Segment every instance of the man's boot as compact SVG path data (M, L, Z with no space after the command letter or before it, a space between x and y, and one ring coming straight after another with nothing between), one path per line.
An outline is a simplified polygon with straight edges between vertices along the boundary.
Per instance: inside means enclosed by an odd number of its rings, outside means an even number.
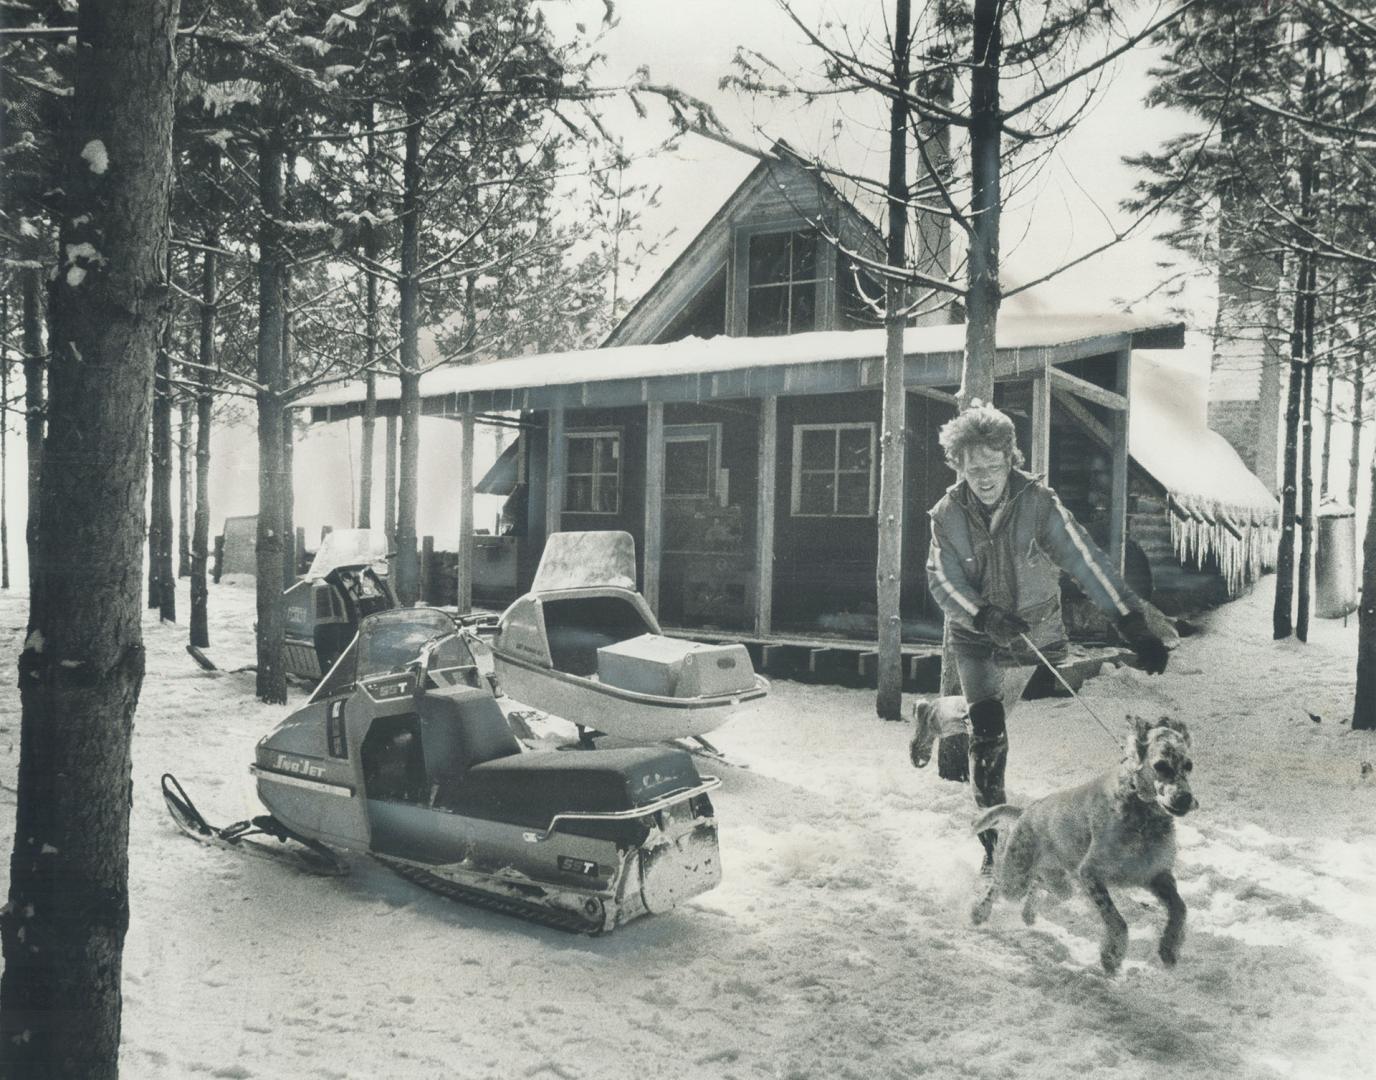
M1008 746L1003 702L996 700L986 700L971 704L969 712L971 730L969 764L975 804L980 810L1006 803L1004 783ZM985 853L980 873L987 874L992 873L997 834L996 830L987 830L978 834Z

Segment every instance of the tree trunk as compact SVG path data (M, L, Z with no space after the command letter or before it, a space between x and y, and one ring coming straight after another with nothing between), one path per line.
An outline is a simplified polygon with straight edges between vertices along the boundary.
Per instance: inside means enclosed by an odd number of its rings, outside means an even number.
M150 504L149 554L150 566L148 607L159 609L160 619L175 622L175 579L173 575L171 490L172 486L170 357L168 349L171 342L170 326L164 333L156 361L152 427L152 496Z
M1312 462L1313 438L1312 407L1313 390L1312 385L1313 361L1305 363L1302 392L1300 482L1300 551L1297 575L1297 608L1295 635L1301 642L1307 642L1310 611L1311 576L1313 557L1313 488Z
M10 586L7 497L8 455L7 439L9 408L9 287L7 281L0 295L0 589L8 590Z
M997 320L1001 299L1000 269L1001 155L1000 85L1002 0L975 0L973 9L970 119L971 229L968 258L966 343L959 402L963 411L975 400L993 404Z
M283 394L285 379L282 354L284 315L284 271L286 256L280 224L284 208L285 153L271 130L259 140L259 191L261 218L259 229L259 322L257 342L257 380L261 387L257 395L259 466L259 499L256 538L257 606L257 697L265 703L284 704L288 698L283 662L284 618L282 602L284 539L282 518L283 436Z
M373 454L376 424L376 369L380 323L379 306L379 284L377 274L370 268L366 271L367 279L365 322L366 344L366 393L363 411L360 458L359 503L357 522L358 528L370 528L373 491ZM368 134L366 140L369 189L365 202L371 216L376 210L376 148L373 130L375 117L374 106L369 102L366 117ZM382 254L375 221L370 217L364 243L365 256L375 264Z
M41 481L43 458L43 443L46 425L45 384L46 359L43 335L44 317L42 309L42 270L30 267L24 270L22 276L22 315L23 370L25 382L25 426L27 461L27 510L25 536L27 551L34 551L39 542L39 522L41 511ZM34 560L29 558L30 595L35 597L37 588Z
M281 493L282 503L283 571L284 589L296 583L297 573L296 567L298 555L296 548L296 536L294 516L294 421L291 409L283 409L282 454L283 463Z
M118 1076L123 942L128 922L128 834L131 792L130 737L144 666L140 596L153 372L166 303L176 0L82 0L78 16L75 86L64 161L61 251L95 249L99 257L67 256L54 283L48 422L37 541L30 552L33 582L26 643L19 662L22 709L15 837L8 900L0 924L5 964L0 984L0 1068L8 1077L113 1080Z
M179 493L177 578L189 577L191 572L191 508L193 500L193 478L192 473L194 401L189 395L181 398L179 405L178 445L179 463Z
M208 630L208 593L207 570L209 556L210 478L210 443L213 405L212 372L216 366L215 332L218 300L218 235L212 231L205 240L202 268L198 358L200 372L196 404L196 450L195 505L192 544L190 595L191 604L189 642L193 646L204 648L210 645ZM218 160L214 168L218 174Z
M213 400L207 372L196 400L196 500L192 538L190 644L202 648L210 646L208 630L208 590L207 575L209 539L210 500L209 487L211 450L210 446Z
M417 515L420 403L419 341L420 198L419 194L422 172L420 156L421 112L420 102L409 102L404 157L399 296L400 318L400 454L398 478L396 536L396 593L401 604L408 606L416 602L418 595Z
M385 422L385 435L387 442L385 453L384 499L384 533L387 538L389 552L395 553L395 533L397 506L397 432L398 416L388 415Z
M1357 347L1354 360L1351 438L1347 492L1347 503L1355 510L1358 504L1358 493L1360 472L1361 437L1364 421L1364 372L1366 351L1364 334L1359 333L1357 337ZM1357 305L1356 310L1365 312L1368 293L1367 277L1364 273L1359 277Z
M1294 309L1290 342L1290 365L1284 441L1281 510L1281 531L1277 558L1275 599L1273 609L1273 637L1278 640L1288 637L1294 632L1292 615L1295 583L1295 534L1297 503L1298 441L1304 378L1304 335L1306 323L1306 309L1313 279L1312 261L1305 252L1296 257ZM1311 182L1308 168L1301 168L1301 206L1307 208Z
M365 378L365 398L363 407L360 458L359 502L357 516L357 528L371 528L371 504L373 496L373 461L376 424L376 374L370 369ZM375 287L375 281L370 279L369 290L371 294ZM370 334L369 354L372 354L372 338Z
M886 348L883 381L883 429L881 439L881 475L879 506L877 573L878 669L877 715L886 720L902 719L902 628L901 601L905 490L906 406L904 336L906 291L901 281L891 276L886 283ZM907 106L904 97L895 95L891 105L889 158L887 263L895 270L905 265L908 202L907 161ZM894 85L905 88L909 85L910 0L896 0L892 47Z
M1328 477L1331 459L1333 419L1333 403L1335 378L1333 364L1331 360L1326 366L1326 388L1325 405L1322 413L1323 423L1321 462L1319 480L1319 497L1321 501L1328 495L1329 481Z
M280 492L281 502L281 530L283 549L283 589L295 584L297 558L294 513L294 438L293 415L290 409L282 408L282 471ZM284 305L283 317L282 360L284 385L290 381L294 355L290 304L291 290L291 275L289 270L284 273L283 301Z
M1358 621L1358 649L1356 679L1352 724L1353 730L1376 730L1376 513L1368 513L1364 535L1362 585ZM1370 473L1373 491L1376 491L1376 454L1373 455Z

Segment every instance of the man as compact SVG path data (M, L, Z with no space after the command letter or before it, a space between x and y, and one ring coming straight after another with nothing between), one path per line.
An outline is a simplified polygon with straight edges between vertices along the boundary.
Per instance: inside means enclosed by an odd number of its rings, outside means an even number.
M976 808L1003 804L1007 747L1006 718L1022 695L1038 661L1028 642L1053 662L1064 657L1067 645L1060 600L1060 570L1068 571L1096 606L1114 618L1118 630L1150 674L1164 671L1169 651L1147 625L1140 601L1048 485L1023 470L1012 420L994 407L977 403L942 427L939 438L947 461L960 478L931 509L931 543L927 567L929 590L947 615L950 642L964 698L919 703L910 754L916 767L926 765L936 736L950 735L952 718L960 718L969 738L969 772ZM979 834L985 850L983 872L991 871L996 833Z

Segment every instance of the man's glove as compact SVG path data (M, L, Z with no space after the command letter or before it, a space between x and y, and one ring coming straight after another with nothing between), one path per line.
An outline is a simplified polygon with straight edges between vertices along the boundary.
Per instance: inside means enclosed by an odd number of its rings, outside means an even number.
M1118 619L1116 625L1118 631L1132 650L1136 653L1143 668L1148 674L1159 674L1165 671L1170 653L1162 641L1151 631L1142 612L1134 610Z
M986 604L973 618L973 623L976 629L985 634L998 645L1007 647L1030 630L1030 624L1014 612L995 604Z

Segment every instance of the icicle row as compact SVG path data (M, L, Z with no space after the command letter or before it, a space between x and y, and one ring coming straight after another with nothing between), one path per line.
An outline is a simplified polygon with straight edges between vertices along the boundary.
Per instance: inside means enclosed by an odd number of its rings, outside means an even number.
M1234 507L1171 493L1170 498L1174 506L1168 511L1173 547L1181 564L1204 569L1210 559L1216 560L1228 594L1236 595L1267 571L1274 568L1279 537L1278 520L1275 512L1263 515L1251 508Z

